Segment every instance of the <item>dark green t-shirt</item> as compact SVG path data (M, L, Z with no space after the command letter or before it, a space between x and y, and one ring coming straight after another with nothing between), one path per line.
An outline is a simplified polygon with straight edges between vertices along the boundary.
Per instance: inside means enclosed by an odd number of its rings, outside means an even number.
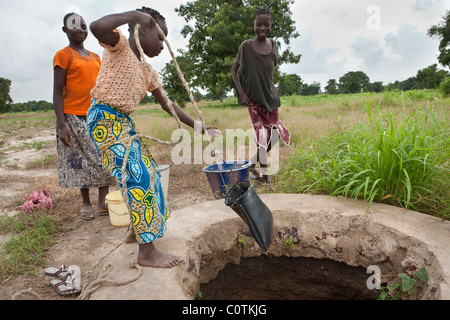
M273 82L274 67L277 65L276 43L272 38L272 50L269 54L265 55L259 53L254 50L251 44L252 40L247 40L242 43L237 54L236 59L239 63L242 71L242 85L244 91L250 99L260 104L269 112L274 110L280 107L280 99Z

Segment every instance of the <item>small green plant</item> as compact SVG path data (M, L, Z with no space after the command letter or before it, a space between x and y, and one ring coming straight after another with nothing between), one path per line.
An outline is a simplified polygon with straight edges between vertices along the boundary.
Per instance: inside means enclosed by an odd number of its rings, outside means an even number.
M33 149L39 150L43 148L43 142L41 141L33 141L32 145Z
M57 160L57 158L56 154L48 154L39 159L33 160L32 162L26 163L25 168L26 169L28 170L43 167L55 164Z
M196 299L201 299L202 297L202 292L199 290L198 290L196 295Z
M283 242L283 246L286 247L290 247L290 248L294 247L294 243L292 238L289 237Z
M246 245L246 243L244 239L243 238L239 238L238 241L238 246L240 247L244 247L242 246Z
M422 268L414 274L411 278L407 273L402 273L398 274L400 280L391 285L387 287L381 287L382 291L379 296L378 300L399 300L400 298L398 292L398 290L401 294L406 293L411 295L413 292L418 279L426 283L429 279L428 274L425 268Z

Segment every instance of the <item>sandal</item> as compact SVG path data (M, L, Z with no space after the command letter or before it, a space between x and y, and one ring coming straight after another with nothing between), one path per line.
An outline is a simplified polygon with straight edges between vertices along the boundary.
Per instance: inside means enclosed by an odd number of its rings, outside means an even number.
M270 177L267 175L263 175L255 169L250 169L250 177L252 180L256 180L256 181L268 184L270 184Z
M60 268L53 267L49 267L45 269L45 274L53 276L56 276L63 280L66 280L69 275L70 274L68 270L69 266L67 265L62 265L62 267Z
M259 171L258 170L254 168L250 168L249 170L250 174L250 178L253 180L258 180L258 182L261 178L261 175Z
M69 295L76 294L81 292L81 275L80 268L74 265L68 266L68 271L69 275L66 280L54 279L50 280L50 284L55 290L58 294L63 295Z
M70 282L65 281L56 279L52 279L54 280L50 280L50 283L57 293L63 296L64 295L69 295L76 294L80 292L81 292L81 288L77 288Z
M97 209L97 212L99 216L105 216L109 215L109 210L107 209L99 209L101 208Z
M89 221L94 219L93 208L91 207L82 207L82 209L80 211L81 218L84 220Z

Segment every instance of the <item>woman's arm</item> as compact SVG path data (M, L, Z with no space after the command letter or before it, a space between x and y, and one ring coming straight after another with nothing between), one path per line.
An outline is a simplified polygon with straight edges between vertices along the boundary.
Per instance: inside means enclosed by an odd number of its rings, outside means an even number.
M237 90L237 92L239 95L244 92L243 91L242 87L239 80L238 71L240 65L237 59L236 59L231 69L231 73L232 79L234 83Z
M54 78L53 99L53 103L56 116L57 120L57 130L59 130L59 137L63 144L67 146L71 147L70 138L70 133L65 123L64 114L63 87L64 88L66 80L66 76L67 70L64 69L58 66L54 67Z
M178 117L179 117L180 121L189 126L193 128L194 128L195 122L193 119L182 110L174 103L172 103L172 106ZM157 100L160 104L163 110L167 112L168 114L172 115L170 108L160 88L158 88L154 90L153 89L152 94Z
M241 101L243 104L248 106L250 104L250 100L243 90L243 89L240 83L238 74L238 70L240 66L238 59L236 59L231 69L231 73L232 79L235 85L236 89Z
M107 15L95 21L90 24L90 29L93 35L102 43L113 47L117 44L119 40L119 36L117 32L114 32L115 29L122 25L127 24L133 22L140 24L144 28L148 27L152 27L155 23L154 19L148 14L143 12L137 11L130 11L122 13Z
M172 106L176 114L182 123L186 124L194 129L199 129L195 127L195 121L187 114L182 110L174 103L172 101ZM172 116L173 116L170 110L170 108L164 95L160 88L158 88L154 90L153 89L152 94L157 100L160 104L163 110ZM208 133L211 136L218 136L222 135L221 131L216 127L207 127ZM201 133L205 135L205 128L202 127ZM195 132L196 134L201 132Z

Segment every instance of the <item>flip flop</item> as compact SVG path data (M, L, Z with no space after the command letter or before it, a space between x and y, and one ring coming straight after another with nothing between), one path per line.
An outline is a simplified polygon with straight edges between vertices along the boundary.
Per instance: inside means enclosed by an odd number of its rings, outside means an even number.
M76 294L81 292L81 275L80 268L74 265L70 265L68 268L69 277L65 280L54 279L50 280L50 284L55 290L58 294L63 295L69 295Z
M63 280L66 280L69 275L69 271L68 270L69 266L67 265L62 265L62 267L60 268L53 267L49 267L45 269L45 274L53 276L56 276Z
M263 175L255 169L250 169L250 177L252 180L256 180L256 181L268 184L270 183L270 179L269 176L266 175L266 176Z
M80 292L81 292L81 288L76 288L71 282L63 281L65 280L52 279L54 280L50 280L50 283L57 293L63 296L65 295L69 295L76 294Z
M84 220L89 221L94 219L93 209L92 207L86 208L88 207L85 207L80 210L81 218Z
M105 216L109 215L109 210L107 209L97 209L97 212L99 216Z
M261 175L259 171L257 169L253 168L252 168L250 169L249 170L250 174L250 178L253 180L257 180L261 179Z

